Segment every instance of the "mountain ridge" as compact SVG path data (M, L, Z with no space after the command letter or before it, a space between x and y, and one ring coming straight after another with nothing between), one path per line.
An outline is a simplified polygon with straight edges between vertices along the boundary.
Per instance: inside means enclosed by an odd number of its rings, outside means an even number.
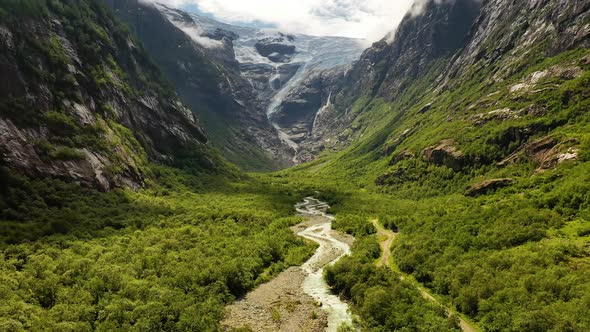
M321 68L328 68L351 61L359 54L361 49L357 41L340 37L316 37L300 35L287 35L275 30L233 26L157 3L137 5L135 0L116 4L122 8L116 11L124 20L133 26L140 25L139 31L155 28L151 33L144 34L143 40L163 68L169 79L179 90L182 97L205 123L213 144L231 161L243 165L250 164L250 169L281 168L292 165L297 162L291 141L272 120L268 118L287 90L297 85L299 78L309 71ZM158 42L158 26L165 26L165 22L155 23L163 17L185 35L184 39L190 39L198 53L186 59L183 66L178 65L179 50L171 45L161 47L166 41L162 38ZM201 90L198 86L189 86L187 82L205 82L198 71L186 68L210 66L217 77L208 80L219 83L209 85L210 93L194 92ZM209 97L212 93L220 96L211 100L194 98L200 93ZM163 16L157 19L152 15L150 20L146 16L155 9ZM225 130L218 125L225 122L230 130ZM225 105L216 105L214 101L226 100ZM222 91L215 92L215 86L220 86ZM206 83L198 83L205 87ZM226 110L224 115L220 110Z

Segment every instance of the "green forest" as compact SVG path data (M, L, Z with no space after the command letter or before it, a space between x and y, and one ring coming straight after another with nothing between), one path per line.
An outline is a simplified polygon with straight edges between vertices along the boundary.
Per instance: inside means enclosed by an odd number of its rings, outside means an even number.
M214 175L196 177L184 172L154 166L157 173L157 184L138 192L126 190L103 193L52 180L33 180L13 175L3 167L2 180L11 186L2 188L2 204L3 208L2 223L2 260L0 271L0 331L36 330L41 331L102 331L125 330L158 331L217 331L224 312L224 306L289 266L300 264L310 256L316 247L292 235L288 227L301 221L291 213L298 196L248 177L229 179L225 176Z

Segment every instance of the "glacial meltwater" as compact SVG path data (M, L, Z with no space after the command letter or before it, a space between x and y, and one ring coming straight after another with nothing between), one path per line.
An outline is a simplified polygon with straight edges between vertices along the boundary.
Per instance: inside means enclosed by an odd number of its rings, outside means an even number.
M323 277L324 267L334 263L344 256L350 254L350 246L334 237L335 232L331 228L333 217L325 212L329 207L327 204L311 197L306 197L304 202L296 205L296 211L306 216L317 216L318 222L298 233L298 235L315 242L319 244L317 251L302 267L307 275L303 284L303 289L305 293L311 296L322 305L320 307L328 313L328 326L326 331L331 332L335 332L342 325L346 325L352 327L352 316L347 303L341 301L339 297L331 293L330 289Z

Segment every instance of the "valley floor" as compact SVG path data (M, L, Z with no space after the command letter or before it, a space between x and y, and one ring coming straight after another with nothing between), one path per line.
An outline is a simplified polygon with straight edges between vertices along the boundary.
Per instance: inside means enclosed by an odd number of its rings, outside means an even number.
M258 287L243 298L228 306L226 315L222 323L223 329L242 329L256 331L283 331L288 332L307 331L311 332L334 331L342 324L351 323L347 306L331 294L325 283L314 284L314 277L310 274L317 273L316 278L322 278L322 271L325 266L334 262L346 253L337 244L344 244L348 247L354 242L354 237L330 229L330 219L324 215L303 213L305 221L290 228L294 233L319 244L315 254L302 267L292 267L282 272L274 279Z

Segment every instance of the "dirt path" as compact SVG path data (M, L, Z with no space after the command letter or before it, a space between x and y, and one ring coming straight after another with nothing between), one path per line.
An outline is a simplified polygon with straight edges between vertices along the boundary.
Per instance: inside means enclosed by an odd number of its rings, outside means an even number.
M382 251L382 255L377 262L377 266L387 266L393 269L393 265L391 261L391 246L398 234L390 230L386 229L375 219L371 223L375 226L377 233L377 237ZM445 308L449 316L454 315L459 318L459 324L463 332L477 332L480 330L474 326L459 315L452 309L444 305L439 301L429 292L425 288L403 274L400 274L400 279L411 282L424 298Z
M382 252L382 254L377 263L378 266L391 266L390 262L391 252L391 246L397 234L390 230L386 229L378 223L376 219L372 221L372 222L377 231L377 236Z
M311 332L330 331L335 331L340 323L347 323L351 320L347 305L336 296L331 294L322 277L323 268L349 252L349 247L355 239L350 236L331 230L331 217L325 214L327 204L308 198L305 203L298 205L297 210L306 218L305 222L292 227L292 231L301 236L318 243L319 247L313 257L300 267L292 267L281 273L271 281L262 285L248 294L242 299L227 307L226 316L221 323L224 331L241 328L248 328L253 331L294 331L307 331Z

